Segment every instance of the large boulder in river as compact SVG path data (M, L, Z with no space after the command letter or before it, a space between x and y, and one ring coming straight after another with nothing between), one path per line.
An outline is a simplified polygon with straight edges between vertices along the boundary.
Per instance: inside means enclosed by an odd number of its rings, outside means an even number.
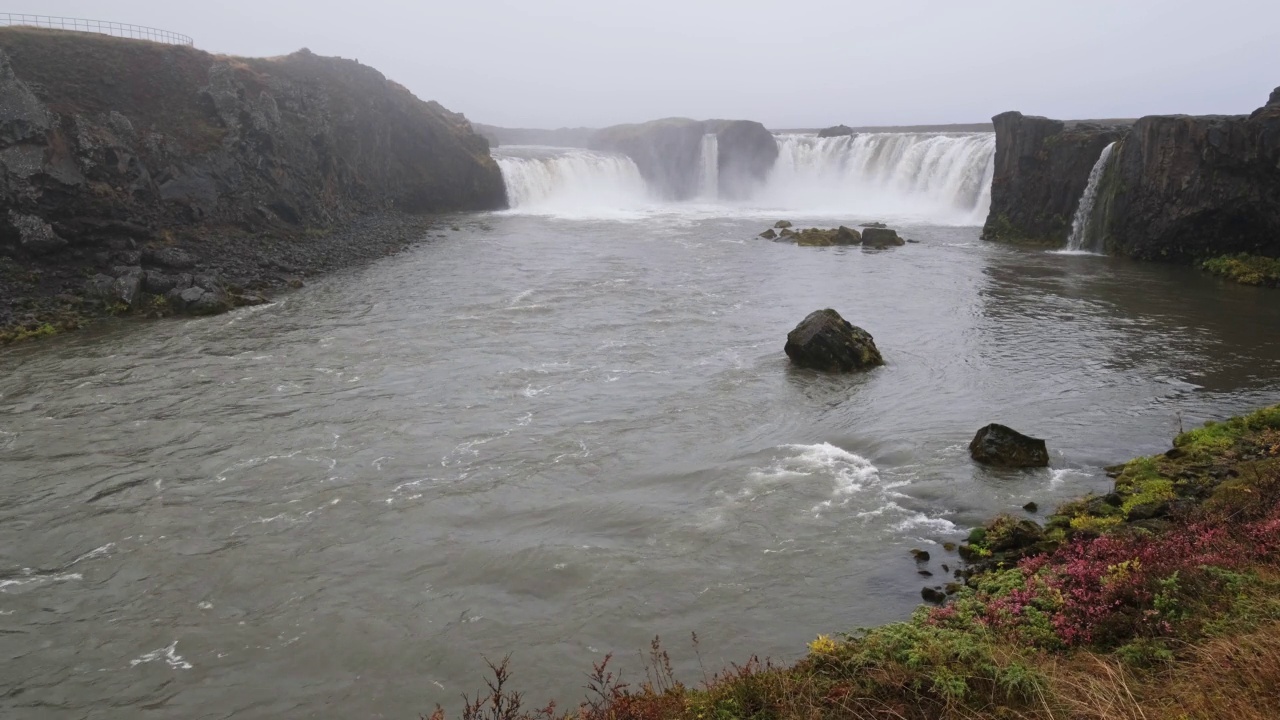
M1050 463L1045 441L1024 435L1006 426L998 424L991 424L979 430L969 447L970 455L976 462L1003 467L1044 467Z
M862 237L859 232L843 226L833 229L823 229L813 228L803 229L789 237L798 245L820 247L843 245L856 245L862 242Z
M813 312L788 334L785 352L794 364L803 367L832 372L846 372L866 369L885 364L883 359L870 334L846 321L836 310L830 308Z
M905 240L899 237L896 231L891 229L866 227L862 233L862 244L866 247L880 248L905 245Z

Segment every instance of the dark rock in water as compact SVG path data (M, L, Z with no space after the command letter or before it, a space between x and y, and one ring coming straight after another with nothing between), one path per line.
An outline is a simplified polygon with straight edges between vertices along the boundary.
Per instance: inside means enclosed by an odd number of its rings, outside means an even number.
M795 231L788 228L783 228L779 233L779 237L791 238L796 235Z
M232 307L231 299L224 293L217 290L211 290L198 286L192 286L185 289L175 289L168 292L164 297L172 308L179 312L195 315L209 315L224 312Z
M182 249L169 247L149 248L143 252L142 259L149 264L172 269L182 270L195 268L196 258Z
M862 234L862 243L864 247L873 247L880 248L905 245L905 241L899 237L896 231L891 229L875 228L866 228Z
M943 604L946 600L946 594L940 589L926 587L921 589L921 595L924 601L936 604Z
M947 552L954 552L956 548L956 544L953 542L943 542L943 549Z
M1005 467L1043 467L1049 465L1049 457L1044 440L1029 437L1000 424L991 424L979 430L969 447L971 458L981 463Z
M1038 507L1037 503L1033 502L1029 502L1022 507L1026 512L1033 513L1038 513Z
M857 231L841 226L835 229L823 229L813 228L803 229L791 235L783 235L791 238L797 245L815 247L824 247L840 245L857 245L863 240L861 236Z
M928 570L922 569L917 570L918 575L925 577L932 577L933 573Z
M913 239L907 239L906 242L912 244L918 244L920 241Z
M818 138L849 136L854 134L854 129L842 124L823 129L818 132Z
M778 234L772 229L768 229L761 233L760 233L759 237L766 239L774 239L778 237Z
M793 226L791 222L786 220L780 220L775 223L774 228L777 229L783 229L790 228Z
M942 571L947 573L951 572L951 570L948 564L944 563L941 566Z
M880 229L886 229L887 225L882 222L861 223L861 227L865 228Z
M833 308L813 312L788 334L785 352L794 364L802 367L833 372L846 372L865 369L885 364L870 334L845 320Z
M912 549L910 552L916 562L928 562L930 559L930 554L926 551L916 549Z
M68 244L66 240L56 234L51 225L34 215L19 214L9 209L8 219L12 234L16 235L17 245L23 251L32 255L45 255L56 251L64 247ZM0 123L6 118L0 117Z

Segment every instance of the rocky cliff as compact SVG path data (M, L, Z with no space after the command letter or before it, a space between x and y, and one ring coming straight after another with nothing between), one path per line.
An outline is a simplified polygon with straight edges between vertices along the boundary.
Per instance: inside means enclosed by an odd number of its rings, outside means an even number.
M1140 118L1127 138L1117 146L1100 185L1093 221L1107 252L1143 259L1160 259L1187 262L1236 252L1280 258L1280 97L1279 88L1266 105L1249 116L1221 117L1159 116Z
M682 118L670 118L645 123L613 126L594 132L589 142L591 149L623 153L632 158L650 187L669 200L687 200L696 196L699 188L702 142L705 134L717 135L717 161L720 196L727 199L744 198L771 170L778 154L777 144L773 135L758 122L727 120L700 121Z
M197 266L210 252L201 245L210 233L304 237L373 212L424 213L504 207L504 184L486 142L463 116L419 99L372 68L348 60L320 57L306 50L272 59L231 58L182 47L78 33L0 28L0 255L8 255L7 267L32 263L54 274L74 265L76 274L145 279L147 248L176 241ZM22 292L0 283L0 295ZM68 285L60 289L75 296L81 289ZM138 293L125 291L125 305Z
M1070 223L1092 168L1106 144L1117 142L1099 183L1097 198L1090 220L1093 235L1108 253L1139 258L1188 262L1235 252L1280 258L1280 88L1263 107L1248 116L1151 116L1138 119L1130 129L1079 124L1071 128L1058 121L1007 113L994 117L997 135L996 166L992 189L992 206L982 237L994 240L1036 240L1063 244L1070 230Z
M1068 128L1065 122L1013 112L1007 112L993 117L996 139L991 208L983 230L983 238L988 240L1029 241L1061 245L1066 244L1071 228L1071 220L1086 186L1089 174L1105 147L1125 135L1127 128L1079 124Z

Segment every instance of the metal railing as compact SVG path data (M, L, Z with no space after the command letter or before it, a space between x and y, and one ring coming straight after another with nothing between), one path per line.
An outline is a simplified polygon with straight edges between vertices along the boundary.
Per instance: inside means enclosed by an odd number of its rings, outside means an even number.
M23 26L56 29L70 31L102 34L118 37L144 40L161 43L191 46L195 44L191 37L165 30L116 22L26 14L8 13L0 13L0 26Z

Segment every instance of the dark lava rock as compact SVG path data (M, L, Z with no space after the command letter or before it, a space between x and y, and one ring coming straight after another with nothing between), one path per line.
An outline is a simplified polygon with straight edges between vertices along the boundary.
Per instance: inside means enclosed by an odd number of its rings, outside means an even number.
M785 220L780 220L775 223L774 228L777 229L784 229L792 227L792 222Z
M117 277L100 274L96 275L88 281L85 290L85 296L100 301L109 306L121 304L131 307L136 306L142 293L143 274L140 268L133 272L126 272Z
M989 549L994 552L1004 552L1029 548L1044 539L1044 530L1036 523L1030 520L1020 520L1014 523L1001 525L999 532L989 532L988 537L990 541L988 545Z
M891 229L877 228L866 228L862 234L862 244L866 247L875 247L880 248L905 245L905 241L899 237L896 231Z
M178 287L179 281L179 277L174 275L170 275L157 270L147 270L144 275L143 288L146 292L158 295L163 295Z
M981 463L1005 467L1044 467L1049 465L1049 457L1044 440L1029 437L1002 425L991 424L979 430L969 447L971 458Z
M59 250L67 245L67 241L56 234L51 225L34 215L17 214L11 209L8 214L9 224L16 235L19 247L24 251L33 255L43 255Z
M928 577L932 577L933 573L928 570L922 569L917 571L919 576Z
M886 229L887 225L882 222L872 222L868 223L864 223L860 226L864 228L879 229Z
M175 289L168 292L164 297L170 306L179 312L195 315L209 315L224 312L232 307L232 303L225 293L215 290L211 290L198 286L192 286L185 289Z
M861 236L857 231L841 226L835 229L826 229L810 228L802 230L789 236L799 246L824 247L840 245L857 245L863 240Z
M767 229L759 235L759 237L772 240L778 237L778 234L772 229Z
M917 562L928 562L930 559L930 554L926 551L914 549L909 552Z
M946 594L940 589L926 587L921 590L921 597L927 602L937 604L943 604L946 600Z
M1026 512L1033 513L1038 513L1038 507L1037 503L1033 502L1029 502L1022 507Z
M789 333L784 350L793 363L802 367L833 372L846 372L865 369L885 364L870 334L846 321L834 310L830 308L813 312Z
M195 257L182 249L169 247L151 248L144 251L143 260L149 264L172 269L183 270L195 268L197 262Z
M794 231L788 228L783 228L779 233L779 237L786 237L788 238L793 237L797 234Z
M854 129L842 124L823 129L818 132L818 138L849 136L854 134Z

